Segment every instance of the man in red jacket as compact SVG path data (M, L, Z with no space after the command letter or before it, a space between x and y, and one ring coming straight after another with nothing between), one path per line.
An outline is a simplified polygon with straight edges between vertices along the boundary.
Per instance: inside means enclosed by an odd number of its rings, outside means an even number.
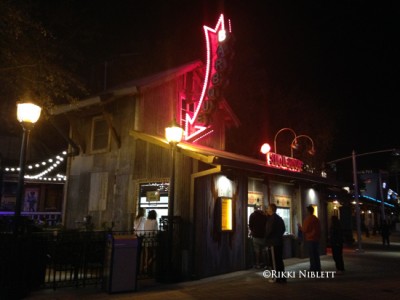
M321 271L321 267L319 249L319 245L321 232L321 228L319 219L314 215L314 207L310 204L307 208L308 215L303 222L303 226L299 226L299 230L303 232L305 242L307 245L309 253L310 265L310 271L319 272Z

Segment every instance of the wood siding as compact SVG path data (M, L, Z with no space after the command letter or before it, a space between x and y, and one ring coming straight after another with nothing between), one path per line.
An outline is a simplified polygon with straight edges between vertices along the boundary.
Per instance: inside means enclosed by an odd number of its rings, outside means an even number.
M72 139L77 141L82 150L80 154L69 159L70 167L66 195L64 218L64 225L68 228L80 228L85 216L90 215L95 229L103 229L114 222L116 231L132 230L132 219L136 214L140 182L163 180L171 177L171 149L159 146L133 137L128 134L132 130L140 131L164 138L166 128L177 114L179 97L188 89L200 91L199 68L189 72L196 72L195 76L180 73L156 84L146 85L138 88L138 94L127 96L111 101L98 104L70 113ZM175 216L179 216L180 222L177 232L175 260L181 268L183 278L203 277L245 269L247 181L244 177L240 179L234 192L234 213L235 217L234 230L228 233L216 232L213 215L216 201L215 176L211 175L192 181L192 174L204 170L214 168L182 154L178 149L176 156L175 183ZM102 153L90 153L92 117L102 115L106 117L113 134L109 150ZM222 150L225 145L225 112L217 110L215 114L215 132L200 143ZM102 188L107 197L105 207L92 202L91 207L97 209L89 210L90 190L96 188L90 186L92 176L99 172L108 178L106 186ZM195 195L191 195L193 184L197 185Z
M244 177L237 177L234 187L233 195L232 199L234 204L234 229L230 232L222 232L217 228L216 203L218 197L215 186L215 182L217 175L197 179L195 186L195 229L194 266L198 278L202 278L239 270L246 269L246 260L247 238L246 234L247 220L247 179Z

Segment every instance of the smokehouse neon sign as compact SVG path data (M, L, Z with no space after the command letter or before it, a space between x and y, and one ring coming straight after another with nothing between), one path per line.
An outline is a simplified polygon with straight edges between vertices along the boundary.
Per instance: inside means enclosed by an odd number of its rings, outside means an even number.
M267 165L273 167L281 169L283 169L295 172L301 172L303 167L303 162L297 159L290 157L285 156L272 152L268 152L266 155Z

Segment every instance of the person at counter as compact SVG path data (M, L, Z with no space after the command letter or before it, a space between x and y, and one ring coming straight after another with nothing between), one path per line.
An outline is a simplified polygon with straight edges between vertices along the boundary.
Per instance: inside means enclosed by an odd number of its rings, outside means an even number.
M254 212L250 214L249 220L249 224L250 236L252 237L252 241L255 258L255 263L254 268L258 269L262 268L266 263L265 254L266 241L265 240L265 232L267 217L263 210L259 206L255 208Z
M270 246L271 248L273 263L273 267L277 274L277 278L271 278L268 282L275 283L286 283L286 277L281 277L284 273L285 269L283 259L283 236L286 230L284 222L282 218L276 213L277 209L276 205L272 203L267 207L268 218L266 224L266 240L267 246Z
M321 267L319 250L319 246L321 231L320 221L314 214L314 208L311 204L307 208L308 216L304 219L302 227L299 223L299 230L301 230L304 236L304 240L308 248L309 253L310 265L310 271L319 272L321 271Z

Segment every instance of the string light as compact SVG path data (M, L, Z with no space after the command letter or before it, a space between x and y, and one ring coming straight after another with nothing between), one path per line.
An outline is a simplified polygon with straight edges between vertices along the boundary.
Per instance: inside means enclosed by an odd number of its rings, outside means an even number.
M47 181L58 182L66 182L66 176L61 174L56 174L58 175L54 176L47 175L55 170L55 169L60 167L64 161L64 157L67 155L67 151L63 151L63 152L59 154L53 158L50 158L44 161L28 165L27 168L30 170L35 171L34 168L38 171L37 169L41 167L46 167L38 173L34 174L25 174L25 179L31 179ZM5 167L3 171L11 173L19 171L19 167Z

